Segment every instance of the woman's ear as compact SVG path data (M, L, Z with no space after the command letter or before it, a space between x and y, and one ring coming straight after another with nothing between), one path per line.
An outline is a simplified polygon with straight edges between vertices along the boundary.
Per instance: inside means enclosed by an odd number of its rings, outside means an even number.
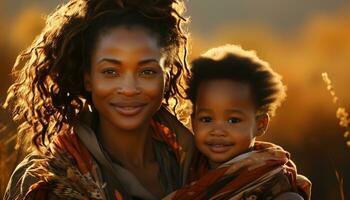
M264 113L264 114L259 115L256 117L256 121L257 131L255 136L260 136L264 135L267 129L269 124L270 118L268 113Z
M84 75L84 87L86 91L91 92L92 88L91 83L91 77L89 73L87 72L85 72Z

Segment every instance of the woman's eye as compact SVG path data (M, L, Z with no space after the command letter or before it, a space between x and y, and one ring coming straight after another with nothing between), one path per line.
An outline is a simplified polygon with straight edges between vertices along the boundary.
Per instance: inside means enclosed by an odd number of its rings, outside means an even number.
M203 117L199 118L199 121L204 123L208 123L212 121L212 118L210 117Z
M112 69L106 69L101 72L104 74L110 76L117 76L118 74L116 70Z
M241 119L234 117L230 118L228 120L229 123L238 123L242 121Z
M143 70L141 73L142 76L148 76L153 75L157 73L155 70Z

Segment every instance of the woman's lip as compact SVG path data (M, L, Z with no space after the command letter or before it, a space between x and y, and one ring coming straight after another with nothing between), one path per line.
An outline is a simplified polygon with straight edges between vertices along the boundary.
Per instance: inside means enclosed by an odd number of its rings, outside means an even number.
M213 152L216 153L222 153L227 151L231 148L232 148L233 145L219 144L208 144L209 149Z
M112 105L115 110L119 113L123 115L125 115L130 116L138 114L143 109L145 105L129 106L120 106Z
M123 102L116 102L116 103L114 102L109 104L115 107L138 107L146 105L146 103L138 102L130 102L127 101Z

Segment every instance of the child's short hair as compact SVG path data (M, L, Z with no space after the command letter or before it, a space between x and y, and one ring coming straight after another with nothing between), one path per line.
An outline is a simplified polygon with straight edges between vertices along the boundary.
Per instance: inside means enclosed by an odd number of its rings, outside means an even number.
M226 45L215 48L209 50L198 58L192 61L191 75L187 81L188 87L187 92L187 97L195 106L198 89L201 82L220 79L226 79L240 82L244 82L250 85L254 99L255 104L258 112L267 113L272 116L273 116L277 107L279 107L286 96L286 87L283 85L281 76L271 69L268 63L258 58L255 51L247 51L236 45Z

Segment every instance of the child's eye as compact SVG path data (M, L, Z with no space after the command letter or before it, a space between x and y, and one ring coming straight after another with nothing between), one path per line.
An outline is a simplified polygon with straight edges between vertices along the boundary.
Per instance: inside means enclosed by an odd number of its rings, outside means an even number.
M113 69L105 69L101 72L104 74L108 76L113 76L113 77L118 75L117 71Z
M153 75L157 73L155 70L147 69L148 70L143 70L140 74L143 76L149 76Z
M210 117L203 117L199 118L199 121L204 123L208 123L212 121L212 118Z
M235 124L233 123L238 123L242 121L241 119L234 117L230 118L228 120L229 123Z

